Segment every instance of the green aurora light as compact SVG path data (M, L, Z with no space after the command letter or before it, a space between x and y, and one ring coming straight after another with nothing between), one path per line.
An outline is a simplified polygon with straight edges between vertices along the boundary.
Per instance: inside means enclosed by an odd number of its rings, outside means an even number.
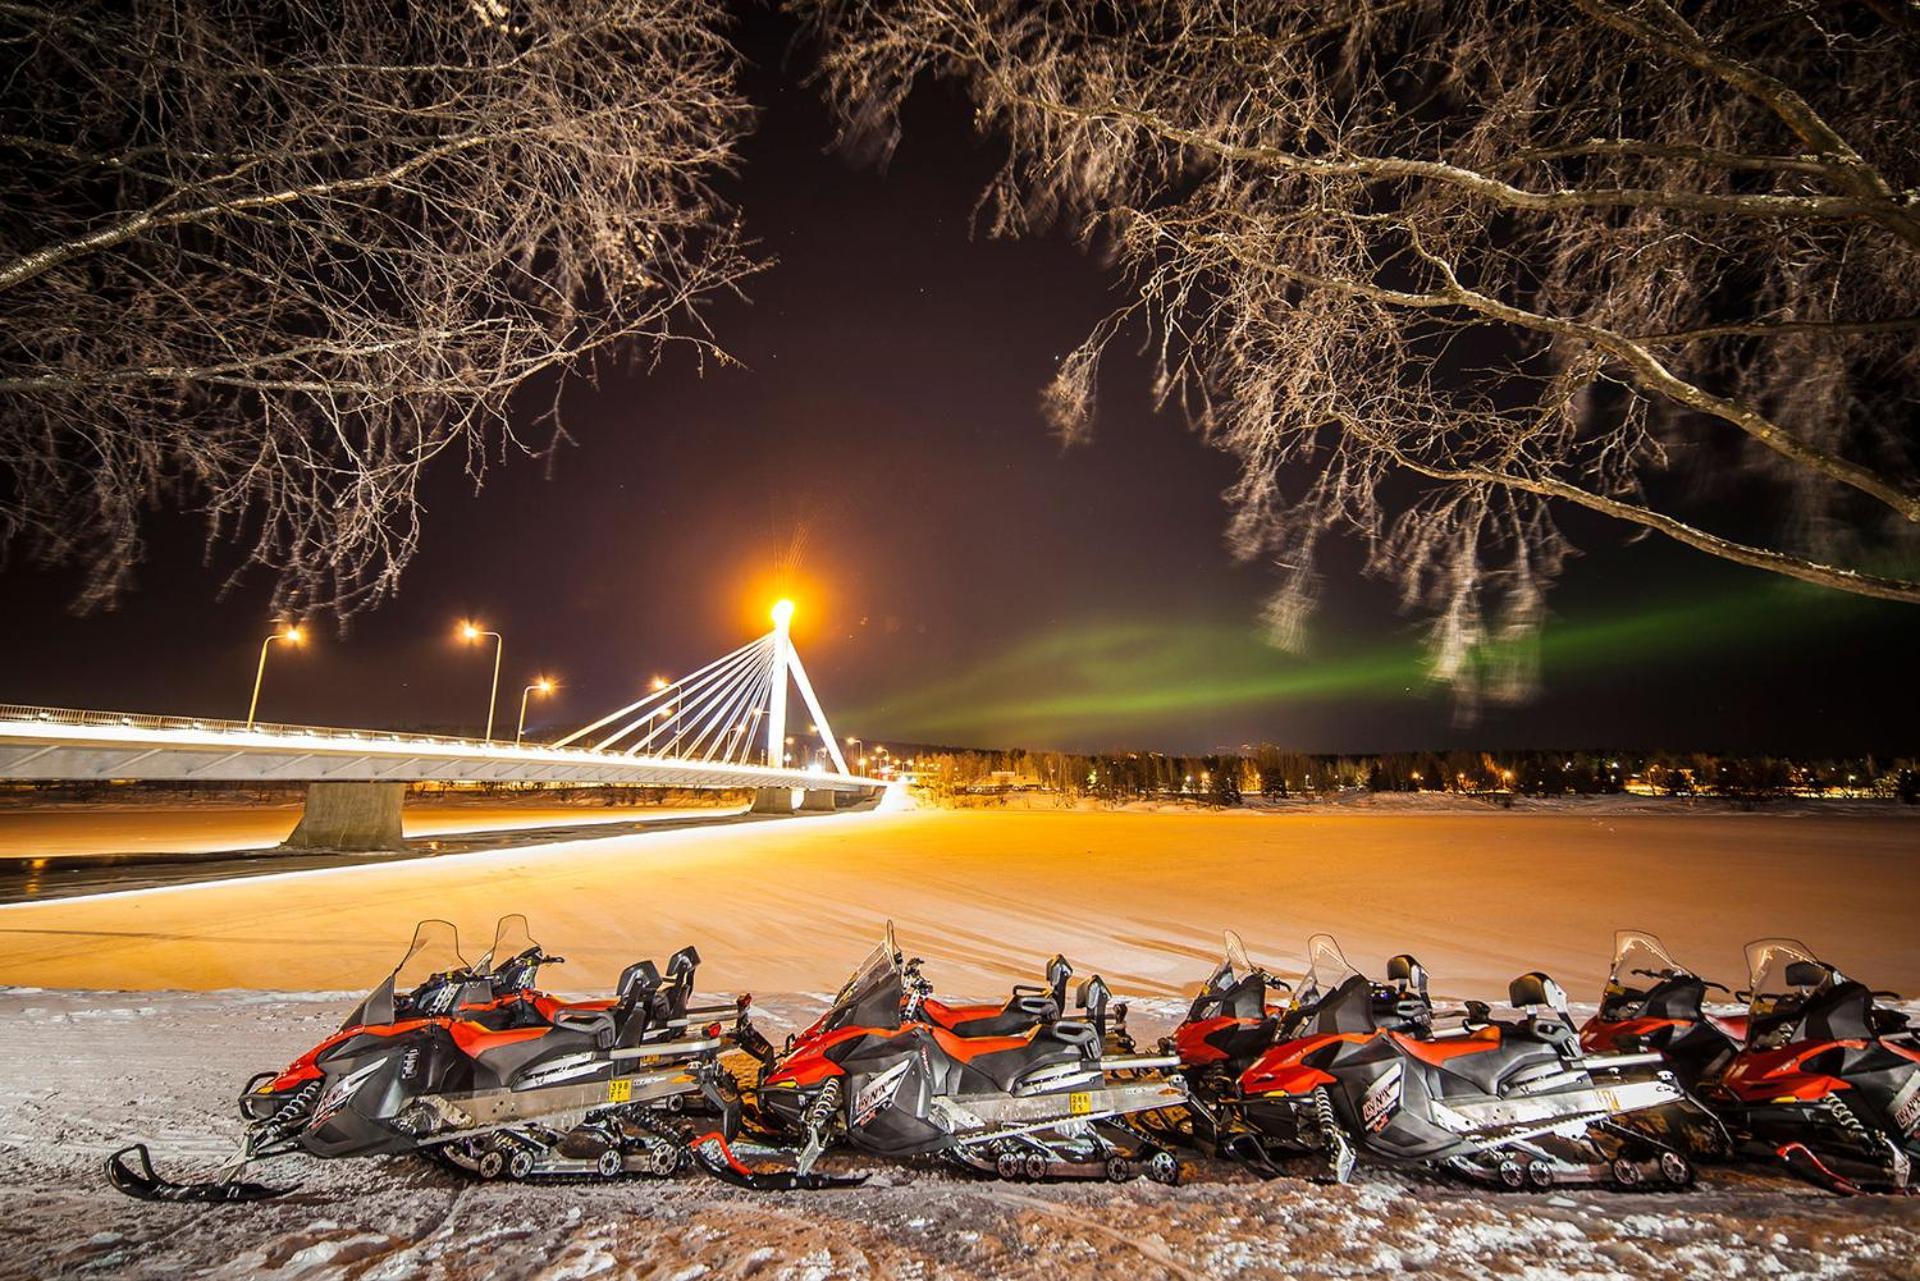
M1218 621L1167 622L1106 619L1080 621L1031 635L1002 654L951 678L917 684L910 693L851 710L850 722L885 726L892 736L913 741L1048 746L1065 736L1122 735L1130 728L1170 722L1184 712L1348 699L1445 698L1446 690L1431 679L1427 657L1416 636L1402 634L1390 643L1366 645L1349 636L1322 643L1329 656L1287 654L1269 645L1251 623ZM1770 638L1832 627L1876 604L1784 581L1684 602L1664 601L1608 617L1551 619L1537 639L1540 668L1548 681L1625 667L1667 666L1707 651L1750 648L1757 634ZM1477 657L1484 664L1500 660L1491 646Z

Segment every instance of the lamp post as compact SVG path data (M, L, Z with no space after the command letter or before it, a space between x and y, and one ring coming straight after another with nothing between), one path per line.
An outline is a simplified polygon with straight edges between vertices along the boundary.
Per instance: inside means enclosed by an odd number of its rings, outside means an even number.
M246 725L247 730L254 729L258 700L263 680L265 663L269 647L276 641L282 641L297 646L303 644L305 638L302 628L296 624L287 626L283 631L269 635L262 643Z
M549 678L542 676L523 689L523 696L516 728L515 745L520 745L523 735L529 696L536 691L545 696L550 695L556 688L555 682Z
M503 637L497 632L484 629L470 621L461 624L461 638L468 643L476 643L486 637L492 637L497 643L484 740L491 742L501 661L504 646Z

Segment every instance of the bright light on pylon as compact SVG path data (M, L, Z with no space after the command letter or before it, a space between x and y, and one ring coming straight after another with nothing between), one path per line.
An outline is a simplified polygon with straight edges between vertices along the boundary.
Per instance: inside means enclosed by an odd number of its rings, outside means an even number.
M788 599L781 599L773 607L771 611L771 617L777 628L785 629L789 625L795 610L793 602Z

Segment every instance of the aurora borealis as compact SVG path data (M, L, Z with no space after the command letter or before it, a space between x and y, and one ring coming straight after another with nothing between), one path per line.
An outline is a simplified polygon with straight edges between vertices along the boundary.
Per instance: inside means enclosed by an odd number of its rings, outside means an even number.
M1253 622L1162 622L1110 619L1072 624L1030 635L977 667L851 713L858 719L897 726L894 734L917 741L1078 747L1190 737L1194 719L1261 708L1284 726L1288 712L1310 704L1448 702L1453 695L1430 680L1427 656L1413 634L1371 643L1360 637L1326 638L1307 655L1288 655L1266 644ZM1541 632L1531 655L1549 684L1631 675L1635 668L1665 672L1764 635L1774 644L1857 623L1887 608L1783 582L1693 599L1674 599L1619 613L1552 619Z

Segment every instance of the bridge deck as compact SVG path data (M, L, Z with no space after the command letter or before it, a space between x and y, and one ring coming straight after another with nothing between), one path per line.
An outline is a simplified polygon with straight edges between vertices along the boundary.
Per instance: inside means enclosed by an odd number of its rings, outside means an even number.
M140 779L264 782L383 781L618 783L706 789L793 788L857 792L884 787L883 781L858 776L744 763L502 743L443 736L241 722L0 704L0 778L16 780Z

